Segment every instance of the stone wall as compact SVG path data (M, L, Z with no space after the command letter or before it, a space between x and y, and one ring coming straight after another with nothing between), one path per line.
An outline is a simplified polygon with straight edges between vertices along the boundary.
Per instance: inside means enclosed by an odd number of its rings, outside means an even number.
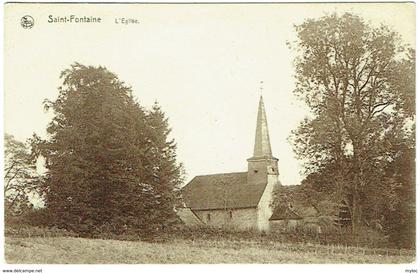
M247 182L253 184L257 184L266 183L267 179L267 176L272 175L278 175L278 159L274 158L251 158L249 159L248 160L248 169Z
M194 214L190 208L178 208L177 210L177 214L180 219L188 226L203 226L203 222Z
M207 225L214 227L240 229L244 230L257 228L257 210L254 208L243 208L245 209L219 210L204 210L194 211L198 218Z
M271 206L272 198L274 187L278 182L279 184L278 177L275 173L275 175L268 175L267 178L267 184L263 194L259 202L257 210L257 222L258 230L263 231L270 231L270 226L269 219L271 216L273 211L272 210Z

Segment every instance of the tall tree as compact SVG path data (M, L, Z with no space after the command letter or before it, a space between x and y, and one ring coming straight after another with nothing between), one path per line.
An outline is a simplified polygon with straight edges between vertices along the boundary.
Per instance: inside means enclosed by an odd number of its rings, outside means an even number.
M407 119L413 118L414 112L410 99L413 95L414 88L413 51L402 46L399 35L386 26L372 27L360 17L349 13L340 16L334 13L317 19L309 19L296 27L298 38L294 46L298 53L296 60L296 86L295 95L304 100L311 110L312 117L305 120L295 132L292 138L296 152L301 159L305 160L308 173L321 171L328 166L335 165L333 172L336 183L336 191L341 197L350 196L353 227L360 226L362 218L364 193L368 184L380 178L387 159L385 156L388 148L384 143L386 132L401 124L407 123Z
M36 170L36 162L33 157L29 148L26 144L15 139L12 135L6 134L4 141L5 141L4 180L5 210L5 216L22 214L28 208L32 207L30 200L30 195L37 193L39 186Z
M154 210L154 216L163 219L161 227L163 228L169 225L177 219L173 204L178 204L180 199L179 191L184 172L182 165L177 163L176 154L176 144L174 140L170 138L171 128L170 130L168 119L156 101L152 109L146 113L146 121L148 126L150 138L148 142L150 145L146 153L147 160L146 167L148 170L149 181L153 184L156 198L153 206L158 207L160 210Z
M135 100L132 94L132 90L104 67L84 66L77 63L62 72L63 86L59 88L59 97L54 101L45 101L45 107L54 111L54 117L47 129L49 135L48 139L38 141L38 148L46 160L46 206L50 212L52 224L86 234L105 231L120 233L128 229L134 229L146 233L153 230L166 219L155 215L166 213L174 205L172 199L166 199L164 204L159 205L161 192L159 185L167 180L173 181L172 189L179 179L178 175L166 172L164 176L154 177L156 169L151 152L157 145L153 140L163 131L153 130L149 122L149 115Z

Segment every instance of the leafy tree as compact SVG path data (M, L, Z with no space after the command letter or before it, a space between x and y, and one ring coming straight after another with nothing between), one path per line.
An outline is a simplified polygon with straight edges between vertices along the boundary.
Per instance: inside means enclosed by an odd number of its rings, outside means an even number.
M385 169L385 176L384 183L386 187L384 193L381 194L382 202L379 202L384 209L381 223L385 232L389 237L389 241L397 247L415 248L416 219L415 180L415 137L414 128L412 128L411 134L404 138L401 138L401 131L394 135L389 137L389 141L394 149L394 156L393 160L389 162Z
M51 224L87 235L104 232L121 233L132 230L147 234L154 230L166 220L166 214L172 213L174 201L168 194L180 180L176 171L170 168L171 164L175 165L175 147L172 142L165 142L167 126L166 120L159 120L156 113L149 114L136 102L132 94L132 90L104 67L85 66L77 63L62 72L63 86L59 88L59 97L54 101L45 101L45 109L53 109L54 117L47 129L49 139L43 140L38 138L36 147L45 158L47 171L45 178L46 205L51 217ZM158 159L167 152L167 157Z
M294 131L292 138L297 155L304 161L307 173L322 172L329 169L334 181L338 198L350 197L353 227L356 228L361 225L364 209L364 200L370 199L366 194L367 188L383 178L385 165L394 157L388 157L390 147L384 143L388 131L406 124L415 115L412 100L414 93L414 51L403 46L397 33L385 26L372 27L360 17L349 13L340 16L334 13L318 19L309 19L296 27L298 41L292 45L299 54L296 60L296 86L295 94L311 108L311 117L304 120L298 129Z
M391 181L392 189L393 194L389 204L389 210L386 210L384 220L385 232L388 234L390 242L398 247L415 248L416 236L415 182L414 174L415 170L414 158L415 154L414 150L407 150L395 161L392 167L397 169L394 177Z
M6 134L5 139L4 181L5 211L6 216L19 215L26 211L28 209L32 207L32 205L29 199L30 195L36 193L39 187L36 170L36 163L27 144L17 141L12 135Z

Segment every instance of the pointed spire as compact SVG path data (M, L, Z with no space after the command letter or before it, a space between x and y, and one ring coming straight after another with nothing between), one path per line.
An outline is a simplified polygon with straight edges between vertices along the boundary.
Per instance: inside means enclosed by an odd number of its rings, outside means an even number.
M272 154L270 140L269 136L267 119L264 104L262 94L260 97L258 112L255 138L254 151L253 157L272 157Z

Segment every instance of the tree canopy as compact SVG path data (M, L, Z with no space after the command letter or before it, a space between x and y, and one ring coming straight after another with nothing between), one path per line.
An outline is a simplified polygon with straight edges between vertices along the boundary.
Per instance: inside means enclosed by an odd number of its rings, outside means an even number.
M176 146L173 140L168 139L170 131L166 117L157 105L150 111L145 110L133 97L131 88L104 67L85 66L77 63L62 72L63 85L59 89L58 99L52 101L46 100L44 104L46 110L53 110L54 116L47 129L48 138L44 140L38 138L36 142L38 150L45 158L46 163L45 186L45 200L51 224L85 234L92 234L105 231L120 233L130 229L146 233L163 226L175 217L174 206L177 199L177 191L182 179L182 168L176 161Z
M5 133L5 149L4 154L5 158L4 163L4 184L5 206L5 212L6 216L13 215L17 215L21 214L33 206L30 200L30 195L36 193L40 185L37 179L38 177L36 171L36 161L31 153L29 145L26 144L17 140L11 135Z
M291 138L296 154L304 163L306 174L321 174L331 180L323 185L327 191L334 191L338 200L347 199L347 203L351 205L353 227L360 225L363 219L370 216L366 209L371 207L372 193L368 189L378 187L390 174L384 171L397 159L400 152L395 143L414 149L412 138L414 120L415 72L414 50L403 44L398 34L385 25L374 27L365 21L362 17L348 13L341 15L334 13L316 19L309 19L295 27L298 39L290 45L298 54L295 60L296 74L296 85L295 94L307 104L311 111L310 116L306 118L294 132Z

